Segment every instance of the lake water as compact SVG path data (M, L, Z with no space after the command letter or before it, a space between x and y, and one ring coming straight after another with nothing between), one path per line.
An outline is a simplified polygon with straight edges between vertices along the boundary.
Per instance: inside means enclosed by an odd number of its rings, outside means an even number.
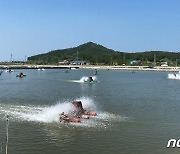
M96 76L98 81L97 83L82 83L82 77L93 75L93 70L71 70L68 74L60 69L53 69L44 71L32 70L22 70L28 76L21 78L15 77L21 70L17 70L11 73L3 73L0 77L0 142L3 142L3 153L5 153L6 131L6 115L9 115L9 139L8 150L9 154L96 154L100 153L107 154L160 154L179 153L180 149L176 148L166 148L168 140L172 138L176 139L180 139L180 80L167 79L167 72L138 72L134 73L127 71L99 70L99 75ZM74 100L81 100L85 108L96 111L98 115L96 117L92 117L88 120L84 120L80 123L68 123L64 124L59 122L59 113L71 111L71 102Z

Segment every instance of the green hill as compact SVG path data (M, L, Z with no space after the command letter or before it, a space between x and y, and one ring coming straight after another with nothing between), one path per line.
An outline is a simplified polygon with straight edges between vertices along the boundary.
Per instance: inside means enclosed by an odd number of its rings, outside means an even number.
M148 51L144 52L130 53L118 52L111 49L109 49L101 45L92 42L88 42L88 43L83 44L73 48L54 50L44 54L35 55L35 56L28 57L28 62L38 64L58 64L58 62L66 60L70 61L77 60L83 60L87 62L87 63L94 64L110 65L115 64L122 65L123 63L128 64L130 60L138 60L142 63L137 64L140 65L148 65L153 62L156 61L158 65L158 63L165 61L169 63L169 65L174 65L178 63L179 63L180 57L180 56L179 52L156 51Z
M70 61L75 60L83 60L93 64L98 63L109 64L113 61L111 60L114 59L114 61L121 62L123 54L119 52L115 52L114 50L109 49L97 44L92 42L88 42L88 43L83 44L73 48L64 49L60 50L56 50L48 52L48 53L36 55L34 56L28 57L28 61L30 61L36 63L49 64L54 63L58 63L59 61L68 60Z

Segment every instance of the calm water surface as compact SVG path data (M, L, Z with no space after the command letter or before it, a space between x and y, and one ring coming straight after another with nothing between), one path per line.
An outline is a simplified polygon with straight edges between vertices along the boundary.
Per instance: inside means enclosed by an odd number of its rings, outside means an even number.
M9 115L9 154L57 154L61 153L66 154L95 154L100 153L107 154L111 153L116 154L159 154L180 153L180 149L176 148L166 148L168 140L172 138L180 139L180 80L171 80L166 77L168 73L162 72L140 72L132 73L128 71L99 70L99 75L96 76L99 82L91 84L81 82L82 77L88 76L94 74L93 70L72 70L68 73L64 73L64 70L54 69L52 70L39 71L35 70L23 70L27 77L21 79L16 77L20 70L10 73L3 73L0 77L0 142L4 142L3 147L5 149L6 115ZM96 111L98 115L97 117L92 117L88 120L83 120L78 124L63 124L59 123L58 115L63 111L68 112L72 109L70 102L74 100L81 100L85 108Z

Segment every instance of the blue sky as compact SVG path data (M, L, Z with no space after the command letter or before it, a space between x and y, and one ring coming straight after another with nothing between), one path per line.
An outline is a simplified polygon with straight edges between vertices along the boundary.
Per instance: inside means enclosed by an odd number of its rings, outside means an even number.
M14 60L24 60L26 57L41 53L45 53L51 50L73 47L91 41L112 49L125 52L140 52L152 50L174 51L179 53L180 49L180 0L0 0L0 61L6 61L10 60L11 52Z

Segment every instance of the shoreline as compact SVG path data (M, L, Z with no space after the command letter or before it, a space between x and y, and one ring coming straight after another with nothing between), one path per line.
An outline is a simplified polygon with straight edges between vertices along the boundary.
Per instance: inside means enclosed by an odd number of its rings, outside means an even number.
M180 71L180 67L173 67L165 66L167 67L157 66L152 68L148 66L121 66L123 65L115 66L104 66L86 65L0 65L0 69L4 70L5 69L9 68L10 69L36 69L40 68L49 69L73 69L71 68L80 69L89 69L106 70L120 70L137 71L151 71L168 72L175 72Z

